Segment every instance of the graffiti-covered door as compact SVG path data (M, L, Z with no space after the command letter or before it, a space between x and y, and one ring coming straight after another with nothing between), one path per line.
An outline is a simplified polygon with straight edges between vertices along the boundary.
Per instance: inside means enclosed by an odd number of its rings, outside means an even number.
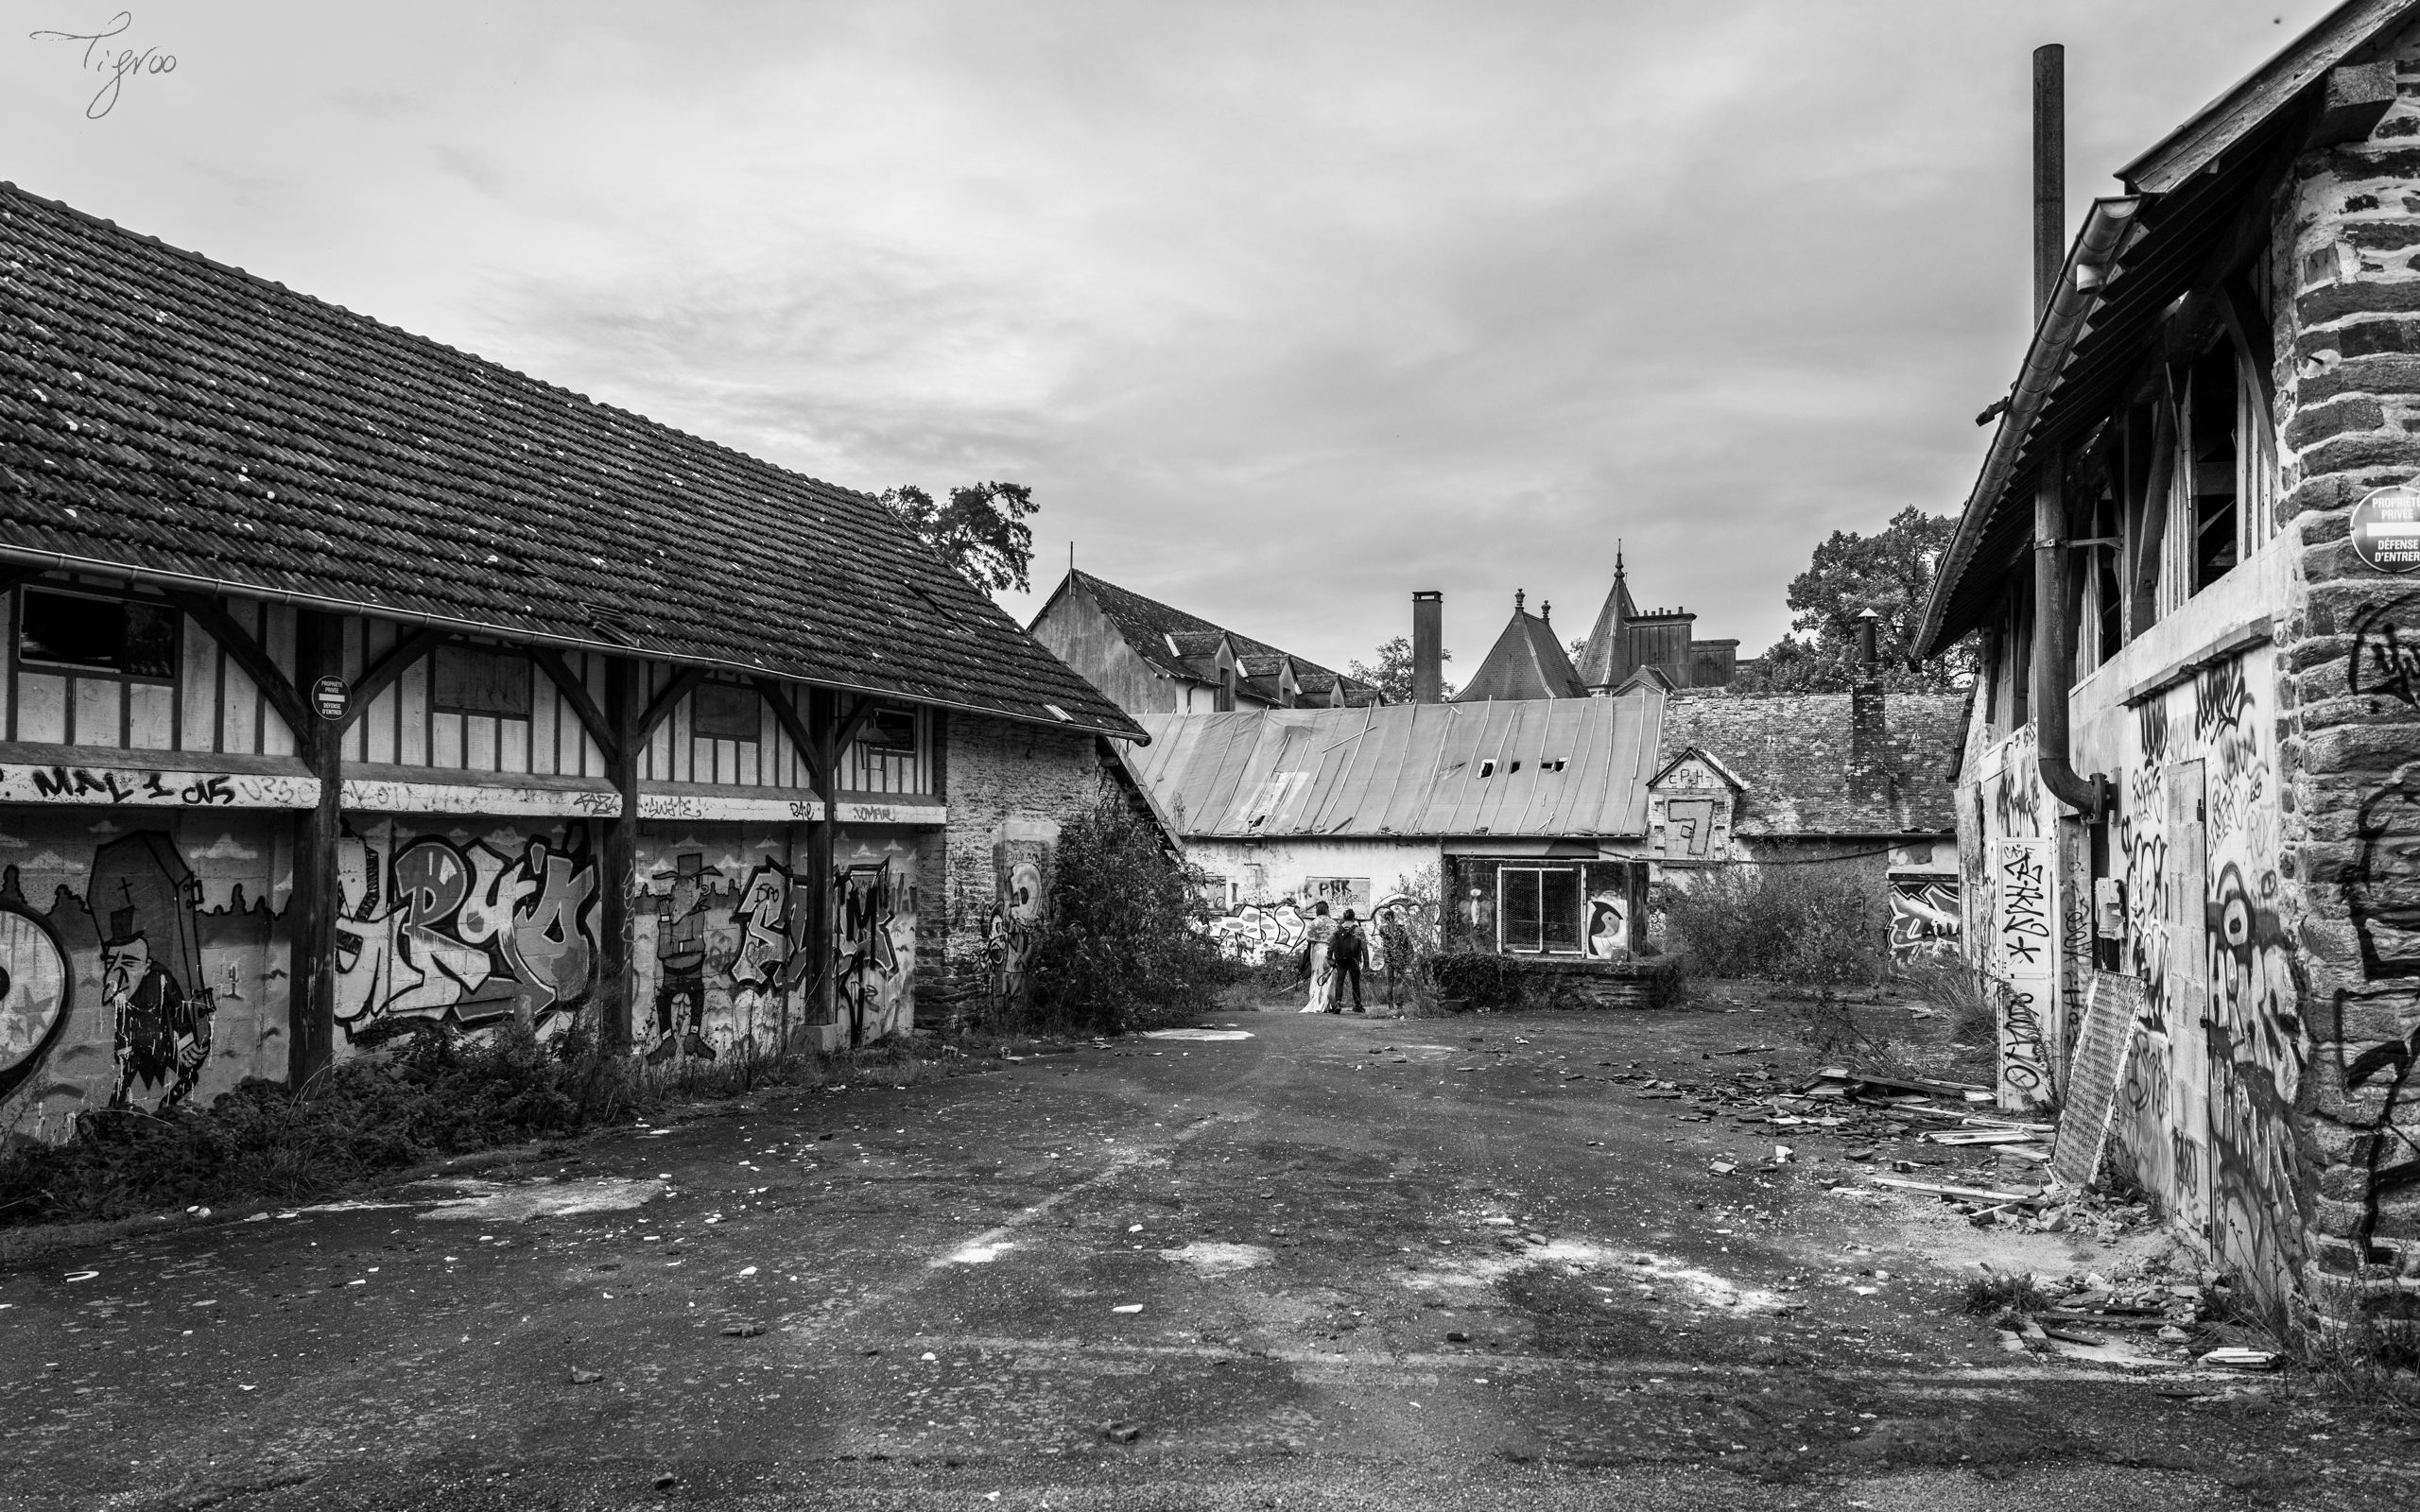
M2166 774L2167 828L2169 839L2162 923L2166 936L2169 980L2165 1025L2171 1059L2167 1123L2173 1163L2178 1224L2189 1232L2207 1236L2210 1184L2208 1125L2209 1067L2202 1048L2209 1009L2204 902L2206 884L2204 761L2173 763Z

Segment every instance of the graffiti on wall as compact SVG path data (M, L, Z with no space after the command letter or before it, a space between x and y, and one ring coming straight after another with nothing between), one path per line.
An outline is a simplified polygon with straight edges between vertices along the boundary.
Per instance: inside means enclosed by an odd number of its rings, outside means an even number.
M2049 843L2039 839L2003 838L1996 847L1992 955L2003 987L2000 1019L1999 1097L2002 1107L2015 1108L2034 1107L2051 1096L2048 1030L2045 1021L2053 988L2052 906Z
M1210 936L1229 958L1253 963L1280 959L1301 953L1307 937L1308 915L1290 898L1274 904L1247 903L1210 919L1206 927Z
M912 904L903 905L903 882L886 861L852 864L837 870L838 913L836 989L851 1044L859 1044L881 1033L880 1026L898 1022L907 1004L908 966L912 958L912 924L902 938L902 913L912 915Z
M579 827L570 828L568 844L539 835L523 841L510 853L482 839L460 843L436 834L404 838L391 822L340 839L337 865L340 908L337 930L337 1021L354 1042L374 1042L417 1022L476 1029L511 1019L543 1032L559 1030L591 994L596 964L595 904L599 880Z
M1893 959L1904 963L1923 958L1944 958L1956 954L1962 933L1961 889L1957 879L1942 877L1892 877L1891 882L1891 920L1890 948Z
M2420 766L2406 766L2364 799L2356 822L2356 856L2343 869L2341 888L2360 950L2361 985L2332 993L2336 1074L2344 1094L2337 1121L2355 1135L2347 1159L2359 1173L2359 1213L2350 1239L2363 1261L2392 1261L2392 1254L2372 1251L2385 1200L2420 1185L2420 1130L2413 1127L2414 1067L2420 1064L2420 1030L2412 1029L2412 979L2420 977Z
M982 925L987 994L995 1016L1021 1005L1025 996L1028 968L1038 942L1046 907L1046 880L1060 831L1056 821L1010 817L991 833L993 897Z
M5 1098L30 1077L68 1027L74 988L64 949L42 919L16 903L0 904L0 1098Z
M895 840L875 844L842 830L836 838L836 862L824 890L783 859L784 844L770 839L716 851L696 838L675 841L643 876L631 906L640 939L633 1044L651 1064L717 1060L737 1052L773 1053L798 1030L838 1030L844 1042L862 1042L904 1027L912 1007L916 889L907 880L908 850ZM817 906L831 908L830 1013L822 1011L813 940Z
M250 844L220 825L188 835L182 827L122 832L113 821L86 815L20 819L0 836L0 1123L12 1140L60 1138L78 1113L104 1107L155 1112L202 1101L249 1074L283 1074L285 1005L263 986L285 975L282 952L271 965L272 913L266 902L265 844Z
M1587 898L1584 940L1587 953L1592 958L1610 959L1628 956L1631 951L1630 901L1624 891L1601 888Z
M2420 640L2408 640L2398 621L2420 615L2420 593L2381 604L2364 604L2353 620L2354 642L2347 664L2347 690L2354 696L2380 696L2420 708Z

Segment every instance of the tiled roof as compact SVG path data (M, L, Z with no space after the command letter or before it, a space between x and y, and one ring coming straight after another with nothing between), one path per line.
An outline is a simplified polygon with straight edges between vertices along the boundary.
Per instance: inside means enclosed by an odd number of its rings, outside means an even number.
M1072 570L1050 597L1054 600L1072 586L1081 586L1126 642L1140 657L1164 671L1204 682L1216 681L1215 658L1221 636L1233 642L1245 676L1275 679L1278 660L1290 654L1091 575ZM1302 692L1322 696L1340 683L1355 705L1378 696L1374 686L1296 656L1292 658ZM1262 692L1274 696L1274 680Z
M619 649L1055 723L1054 703L1078 726L1125 737L1141 733L1129 718L940 561L869 495L820 482L557 387L0 183L0 544L222 585L218 591L293 596L401 619L429 618L510 636Z
M1644 834L1661 695L1634 696L1461 704L1404 704L1350 709L1266 709L1219 713L1154 713L1142 716L1154 740L1128 765L1180 835L1247 837L1507 836L1616 837Z
M1517 607L1511 620L1470 681L1452 700L1459 703L1586 697L1588 693L1548 622Z
M1928 833L1954 830L1951 768L1962 744L1967 710L1965 695L1887 695L1884 705L1885 767L1893 778L1891 801L1860 800L1850 794L1851 694L1761 696L1680 694L1667 701L1656 766L1659 770L1692 746L1717 757L1749 790L1733 828L1741 835Z

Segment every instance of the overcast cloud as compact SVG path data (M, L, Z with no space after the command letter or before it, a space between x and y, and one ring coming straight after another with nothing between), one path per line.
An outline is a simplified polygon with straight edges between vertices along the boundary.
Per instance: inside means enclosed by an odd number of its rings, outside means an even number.
M1037 489L1038 592L1057 579L1071 538L1085 569L1337 666L1407 628L1411 589L1445 591L1448 643L1473 666L1523 587L1583 634L1623 540L1641 599L1698 610L1700 632L1760 649L1785 627L1784 586L1831 529L1872 530L1906 504L1953 510L1982 455L1973 417L2006 386L2027 329L2029 50L2046 40L2068 44L2070 224L2112 171L2326 11L2316 0L2010 4L2005 0L1296 4L410 4L4 1L17 25L0 39L0 179L612 403L852 488L1013 478ZM175 72L136 77L97 121L79 46L26 33L98 30L128 9L125 43L175 55Z

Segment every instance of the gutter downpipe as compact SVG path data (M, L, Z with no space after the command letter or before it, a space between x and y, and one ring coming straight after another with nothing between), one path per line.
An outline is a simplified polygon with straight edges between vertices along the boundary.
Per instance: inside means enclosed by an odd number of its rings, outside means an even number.
M2033 539L2035 591L2030 701L2036 730L2037 770L2043 785L2053 797L2093 823L2109 811L2112 786L2106 775L2079 776L2071 761L2068 700L2074 679L2075 644L2068 623L2068 573L2065 481L2067 448L2061 442L2036 453ZM2072 259L2061 256L2065 188L2064 47L2050 43L2034 52L2033 145L2034 230L2034 288L2038 329L2048 330L2056 321L2076 334L2061 345L2059 368L2088 320L2110 263L2133 216L2132 206L2123 217L2105 215L2098 201L2080 232ZM2056 367L2044 375L2043 396L2059 375Z

